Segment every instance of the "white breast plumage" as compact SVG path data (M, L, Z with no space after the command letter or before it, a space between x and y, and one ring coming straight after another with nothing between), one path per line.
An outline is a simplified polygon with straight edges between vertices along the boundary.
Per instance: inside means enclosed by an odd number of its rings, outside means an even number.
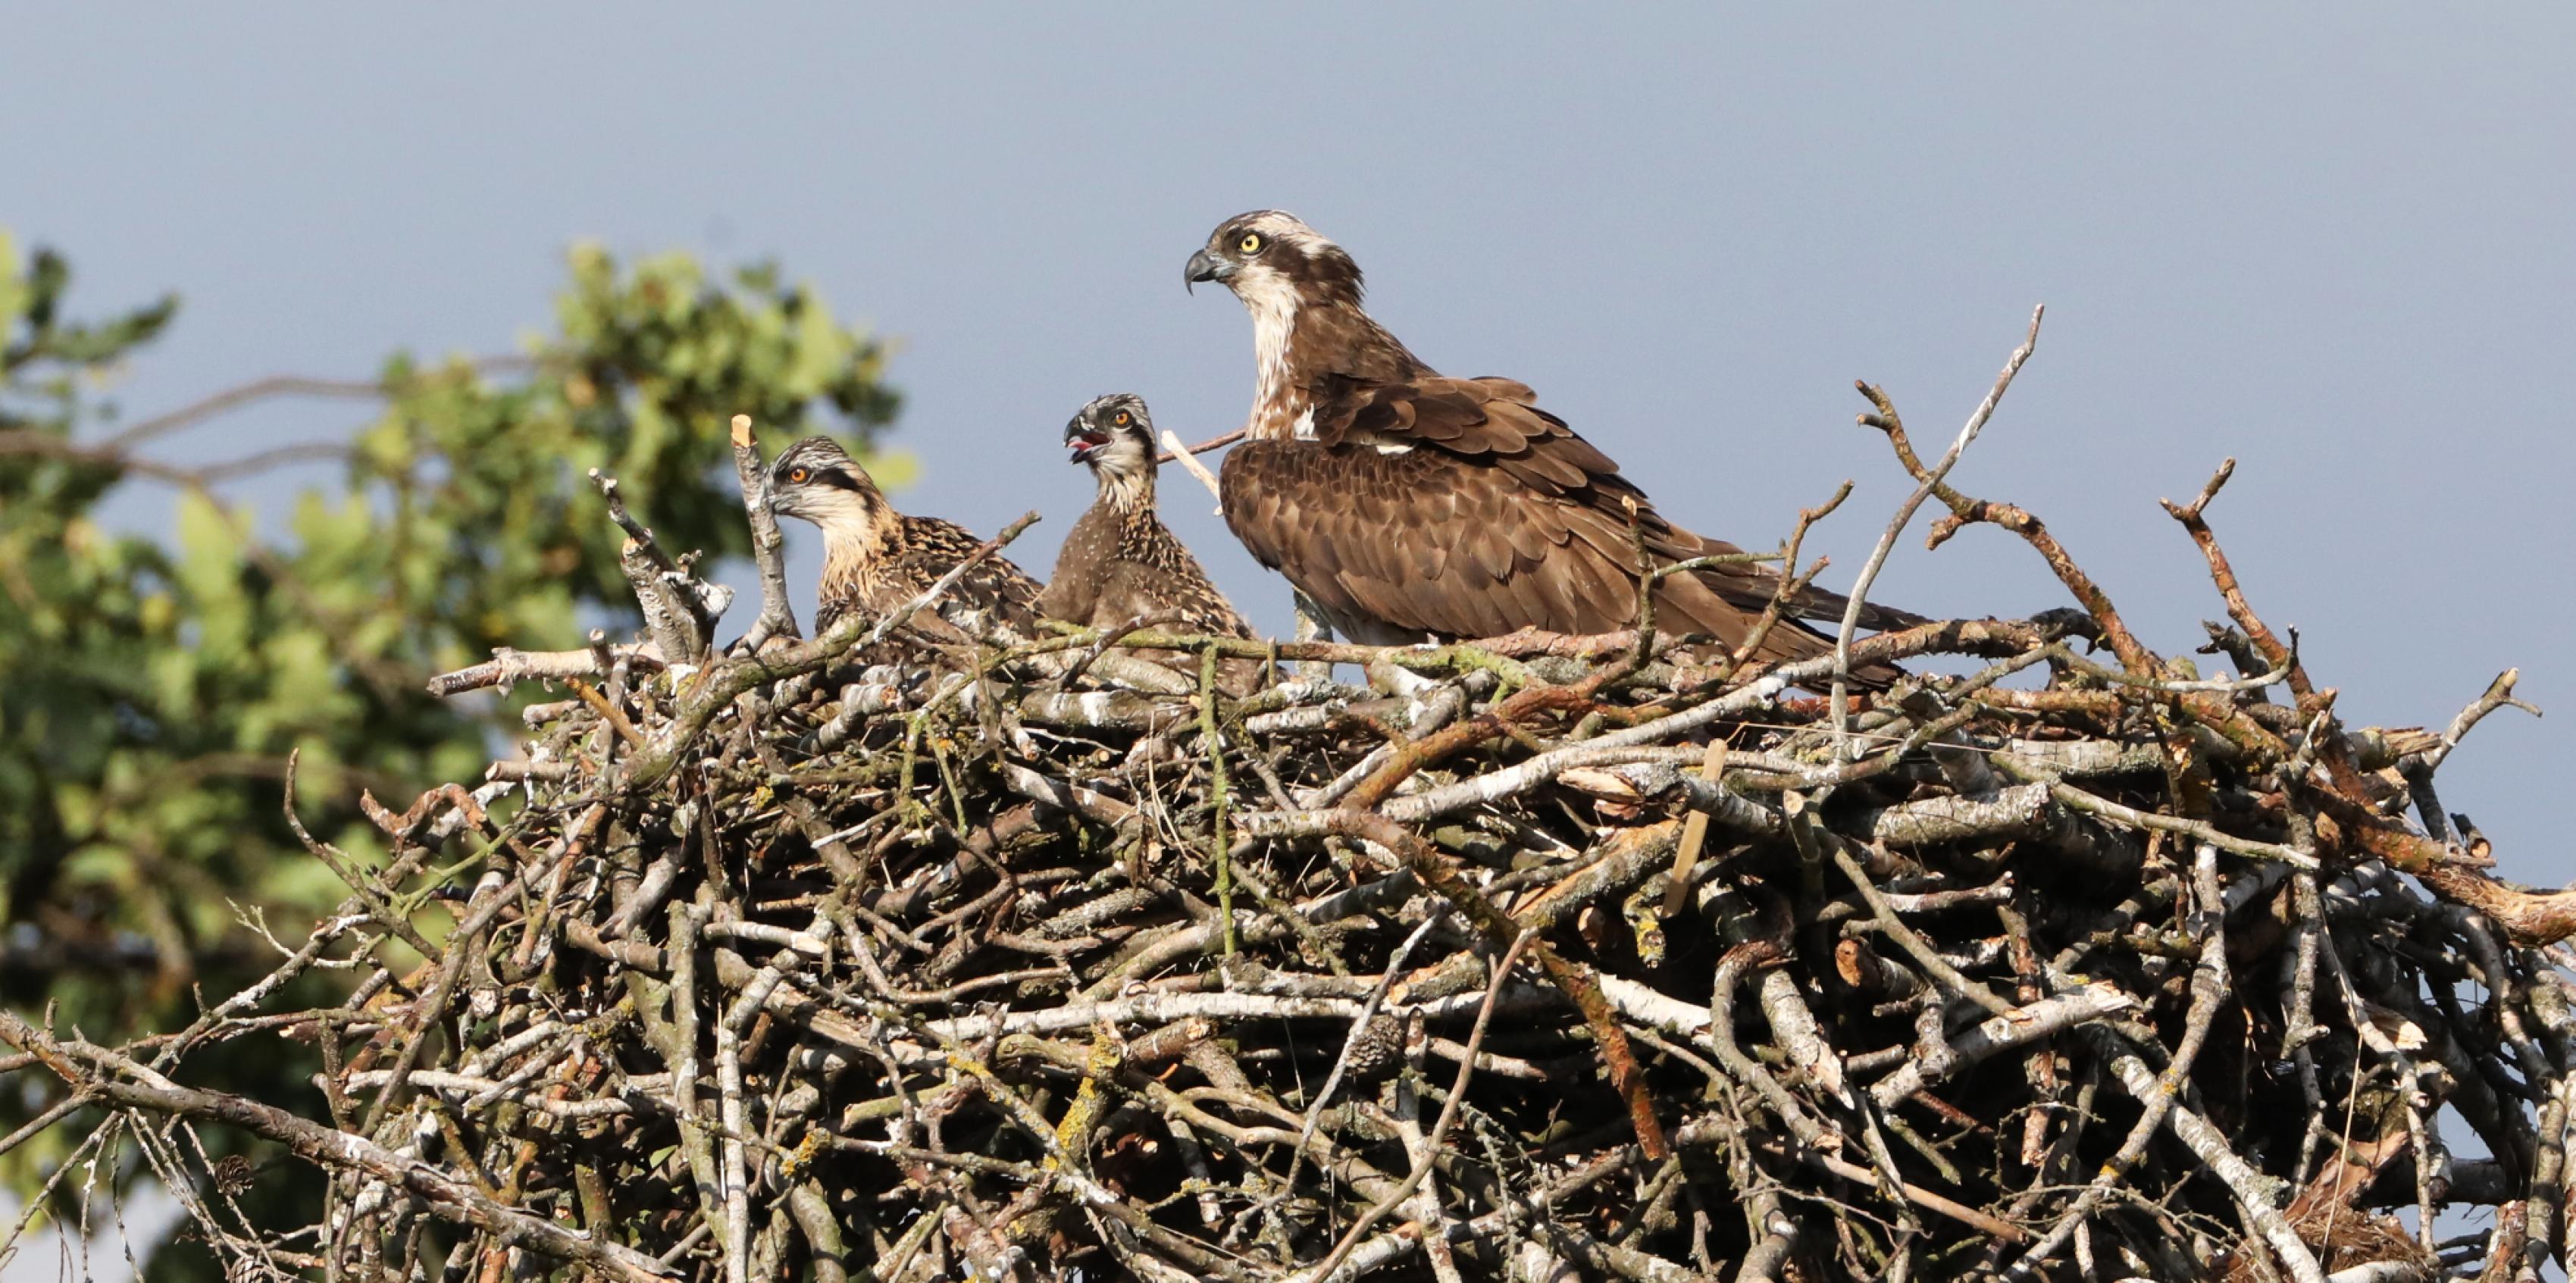
M1298 304L1293 288L1265 277L1260 286L1238 286L1238 292L1253 320L1256 351L1257 382L1251 427L1256 432L1260 431L1262 414L1288 394L1288 347ZM1296 426L1296 436L1311 438L1311 420L1301 419Z

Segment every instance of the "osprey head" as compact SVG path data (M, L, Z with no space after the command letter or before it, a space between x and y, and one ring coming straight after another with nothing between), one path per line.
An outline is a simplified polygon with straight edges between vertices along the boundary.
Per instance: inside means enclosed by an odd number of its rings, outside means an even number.
M1361 273L1346 251L1295 217L1282 211L1264 210L1239 215L1220 224L1186 265L1185 284L1213 281L1224 284L1251 308L1335 301L1357 305L1361 294Z
M1099 397L1086 404L1066 425L1063 440L1071 452L1071 462L1090 465L1095 471L1123 475L1147 472L1153 468L1153 428L1143 400L1133 393L1116 393Z
M880 491L865 469L831 438L814 435L795 444L774 460L763 489L772 513L801 518L829 530L844 524L871 525L884 504Z

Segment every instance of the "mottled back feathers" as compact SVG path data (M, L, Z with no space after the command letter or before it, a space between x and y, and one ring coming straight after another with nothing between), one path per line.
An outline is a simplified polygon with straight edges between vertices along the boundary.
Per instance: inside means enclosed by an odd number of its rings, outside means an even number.
M841 610L854 606L876 613L891 610L917 598L985 542L958 525L938 518L898 516L899 533L872 561L849 561L837 576L828 570L819 593L825 601L818 611L819 629ZM940 619L975 635L986 633L994 623L1007 626L1026 636L1036 616L1040 586L1023 569L997 553L972 566L932 609ZM916 615L914 626L939 636L926 619Z

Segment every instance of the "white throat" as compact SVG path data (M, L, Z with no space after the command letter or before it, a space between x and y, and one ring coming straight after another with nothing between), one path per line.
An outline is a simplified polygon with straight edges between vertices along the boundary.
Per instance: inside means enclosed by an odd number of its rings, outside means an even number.
M1154 480L1151 471L1122 471L1103 468L1096 472L1097 494L1100 502L1121 513L1131 512L1140 505L1150 508L1153 504ZM1149 470L1153 466L1149 457L1146 466Z
M1256 357L1256 391L1247 429L1255 438L1312 437L1311 414L1293 414L1289 402L1303 399L1303 391L1289 386L1288 350L1300 303L1293 285L1274 273L1261 272L1242 279L1236 292L1253 320Z

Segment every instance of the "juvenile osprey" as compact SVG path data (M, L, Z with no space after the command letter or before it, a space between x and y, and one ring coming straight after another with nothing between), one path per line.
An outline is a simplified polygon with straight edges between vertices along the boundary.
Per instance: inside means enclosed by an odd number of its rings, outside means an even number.
M982 540L951 522L896 513L865 469L830 438L815 435L796 443L774 461L766 486L772 512L813 522L825 536L825 561L818 592L817 633L829 628L844 610L890 611L916 598L980 546ZM928 634L952 642L1001 622L1025 631L1032 621L1039 586L1010 561L993 554L971 568L931 611L919 612L910 624Z
M1348 638L1378 644L1495 636L1529 626L1577 635L1612 631L1634 624L1639 569L1632 521L1653 564L1740 550L1670 524L1609 458L1536 403L1528 385L1502 378L1451 379L1430 368L1362 310L1362 274L1345 250L1289 214L1261 210L1224 221L1187 263L1186 281L1223 283L1253 317L1257 381L1246 440L1230 449L1221 468L1221 505L1228 524L1259 561L1285 575ZM1660 580L1654 601L1659 628L1707 634L1729 648L1742 642L1773 595L1777 573L1755 565L1730 565ZM1783 661L1830 653L1831 639L1786 620L1768 633L1756 657ZM1799 615L1840 618L1844 598L1812 590L1792 604ZM1914 616L1870 605L1860 619L1873 628L1900 626Z
M1089 465L1096 484L1096 502L1069 531L1048 584L1036 605L1042 615L1088 626L1112 626L1141 618L1164 623L1170 630L1246 638L1254 636L1249 626L1207 576L1198 561L1159 519L1156 504L1156 445L1146 406L1137 395L1120 393L1091 400L1066 426L1063 437L1075 463Z

